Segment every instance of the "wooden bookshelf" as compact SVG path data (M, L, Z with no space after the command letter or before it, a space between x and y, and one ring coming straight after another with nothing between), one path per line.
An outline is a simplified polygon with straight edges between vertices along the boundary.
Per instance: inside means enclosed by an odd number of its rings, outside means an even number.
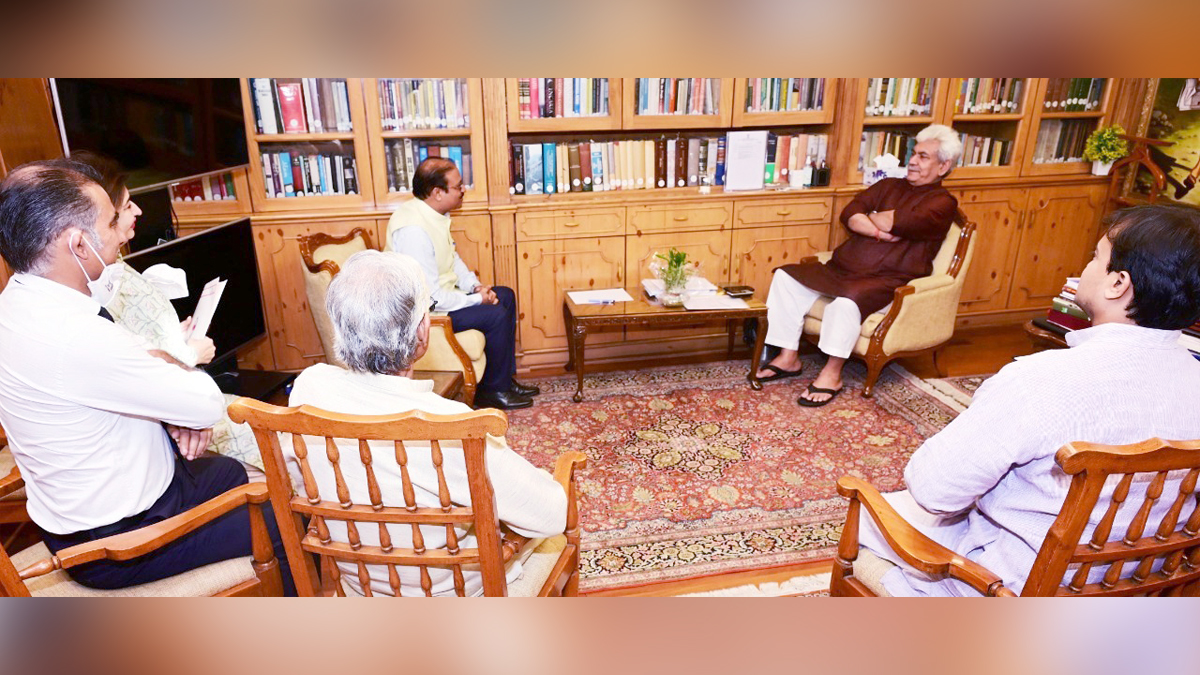
M520 100L520 78L505 78L505 109L507 113L507 129L509 133L568 133L588 131L613 130L622 128L622 80L618 78L606 78L608 82L608 115L592 115L566 116L547 118L522 118Z
M441 139L470 149L472 179L463 199L467 202L484 202L488 199L487 180L487 167L484 138L484 110L482 80L478 78L464 78L467 92L467 127L451 128L385 130L383 120L384 107L381 97L381 79L367 78L363 83L373 185L376 201L380 206L398 204L412 197L407 189L393 191L389 185L387 150L390 142L402 142L407 139L421 143L433 143ZM416 170L414 164L408 171Z
M622 109L622 128L627 130L650 129L691 129L729 127L732 121L734 80L730 78L694 78L704 82L711 82L714 89L713 96L718 109L712 114L641 114L638 109L637 90L638 78L623 78L624 103Z
M358 78L345 78L352 132L262 134L258 132L255 115L256 106L249 78L242 78L241 83L249 159L250 183L250 196L255 212L292 212L359 207L374 204L374 190L362 80ZM357 194L329 194L286 197L272 196L267 191L262 160L262 152L287 152L294 150L310 154L333 153L354 158Z
M206 219L211 216L223 215L232 217L252 212L248 172L245 166L226 172L210 175L221 178L227 175L231 178L234 199L200 199L196 200L176 199L185 191L181 189L189 184L209 180L209 176L174 183L170 185L171 205L175 213L182 221L198 219ZM209 192L214 193L210 183ZM203 188L201 183L201 197Z
M984 89L987 93L975 94L973 98L979 106L987 106L992 100L991 90L996 79L972 78L948 78L947 83L948 91L940 121L952 127L963 136L965 161L972 162L973 145L969 136L1004 141L1011 144L1006 162L999 164L980 162L956 167L952 175L956 178L996 178L1017 176L1021 171L1029 128L1027 118L1037 81L1032 78L1013 78L1010 82L1014 107L1006 107L1007 112L989 109L977 112L963 111L973 87ZM1004 101L1004 89L996 93L996 101ZM985 148L990 152L993 147L989 142Z
M747 104L747 94L753 90L753 78L736 78L734 82L732 112L732 126L739 127L824 125L834 122L834 114L838 102L839 78L824 78L823 98L822 105L814 109L806 110L752 111Z
M1030 131L1027 136L1024 160L1021 173L1025 176L1051 176L1089 173L1091 169L1091 161L1055 162L1036 162L1036 157L1039 135L1046 121L1078 122L1086 126L1086 134L1107 124L1110 114L1115 82L1112 78L1106 79L1100 99L1099 109L1088 111L1060 111L1046 110L1045 106L1050 80L1046 78L1041 78L1033 99L1028 122Z

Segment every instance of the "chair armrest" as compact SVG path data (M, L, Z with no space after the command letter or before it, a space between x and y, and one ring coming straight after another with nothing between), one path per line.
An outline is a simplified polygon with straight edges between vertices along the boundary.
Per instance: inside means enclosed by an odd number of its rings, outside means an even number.
M569 533L578 527L577 494L575 478L576 469L586 468L587 462L586 455L578 451L569 451L562 454L557 458L553 478L562 486L567 498L567 518L566 529Z
M908 285L913 287L917 293L928 291L950 286L955 283L955 278L947 274L937 274L929 276L916 278L908 282Z
M24 482L17 467L14 467L6 477L0 479L0 498L15 492L24 487Z
M194 531L220 517L244 505L251 504L261 505L270 501L267 485L263 483L251 483L234 488L194 508L154 524L132 531L114 535L61 550L49 560L44 560L22 570L20 575L23 580L47 574L57 569L65 569L98 560L128 561L151 552Z
M460 363L464 376L464 389L469 392L467 402L470 406L473 402L474 392L478 382L478 374L475 373L473 364L469 356L455 336L451 319L447 314L434 314L430 315L431 333L440 332L444 337L446 342Z
M844 475L837 483L838 493L851 500L851 510L860 503L876 524L893 551L914 568L930 576L955 578L966 583L982 594L989 596L1002 596L1011 597L1016 595L1004 586L1000 578L979 564L961 556L927 537L902 518L874 487L860 479Z

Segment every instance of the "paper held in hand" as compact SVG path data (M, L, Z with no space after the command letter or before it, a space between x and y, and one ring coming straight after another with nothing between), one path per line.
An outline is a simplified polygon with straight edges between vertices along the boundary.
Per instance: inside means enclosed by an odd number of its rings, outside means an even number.
M215 278L206 284L201 294L193 314L192 330L184 339L188 340L201 337L206 335L227 282L219 278Z

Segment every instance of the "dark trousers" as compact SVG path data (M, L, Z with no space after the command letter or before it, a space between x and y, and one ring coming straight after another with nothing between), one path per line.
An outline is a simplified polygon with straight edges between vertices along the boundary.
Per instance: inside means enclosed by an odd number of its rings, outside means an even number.
M478 384L480 389L497 392L510 390L516 370L515 362L516 300L512 289L497 285L493 289L497 297L498 305L479 305L448 312L454 332L474 329L482 332L485 337L485 352L487 364Z
M153 552L129 561L95 561L66 570L72 579L85 586L101 589L121 588L163 579L209 564L251 554L251 532L248 506L243 506ZM204 456L185 464L182 458L177 459L173 479L164 494L147 510L109 525L66 535L57 535L43 531L44 541L52 554L70 546L133 530L156 523L188 510L231 489L248 482L245 470L237 460L221 456ZM264 519L279 563L285 595L296 596L295 588L270 503L264 505Z

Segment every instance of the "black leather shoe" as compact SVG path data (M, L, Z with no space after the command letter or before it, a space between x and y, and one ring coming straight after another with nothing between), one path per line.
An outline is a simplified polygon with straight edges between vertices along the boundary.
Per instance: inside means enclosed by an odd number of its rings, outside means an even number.
M540 394L540 388L536 386L522 384L514 379L513 378L510 390L509 391L525 397L535 396Z
M524 396L512 391L498 392L486 390L477 390L474 402L475 409L486 408L495 408L505 410L520 409L532 406L533 402L532 398Z

